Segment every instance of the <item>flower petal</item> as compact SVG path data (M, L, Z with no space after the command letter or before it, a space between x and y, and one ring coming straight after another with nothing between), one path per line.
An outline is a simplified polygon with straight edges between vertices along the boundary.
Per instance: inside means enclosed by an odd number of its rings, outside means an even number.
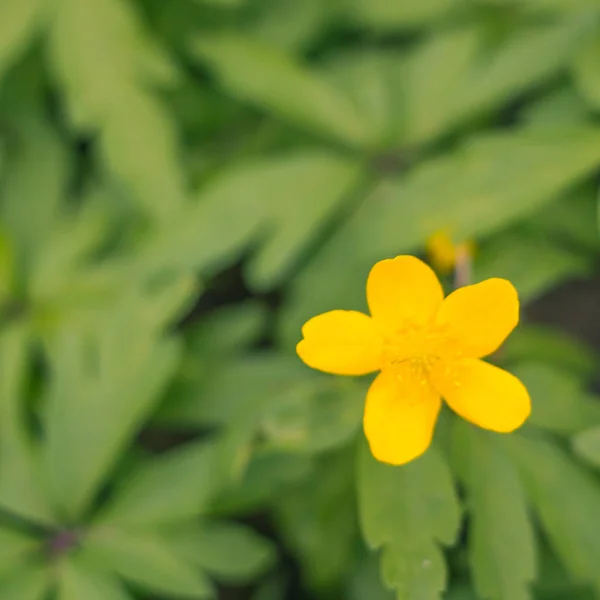
M517 377L493 365L477 359L464 359L453 363L442 364L432 370L431 375L433 384L452 409L463 418L483 428L499 432L509 432L521 426L530 414L531 402L526 388Z
M519 303L517 291L511 283L505 279L493 278L480 283L459 288L449 295L443 302L436 319L437 325L444 329L448 338L446 353L473 358L479 358L489 355L498 348L518 323L519 317Z
M400 465L408 462L423 454L430 445L436 421L441 405L440 395L420 375L406 367L401 372L396 369L385 370L377 376L368 391L364 417L364 428L373 456L379 461L395 465Z
M429 322L441 305L443 298L443 292L440 282L432 269L422 261L412 256L404 255L378 262L372 268L367 281L367 299L372 317L382 329L394 332L409 325L421 326Z
M370 317L357 311L334 310L317 316L306 322L302 329L304 339L297 344L297 353L309 367L330 373L344 375L362 375L381 369L383 343L381 335Z

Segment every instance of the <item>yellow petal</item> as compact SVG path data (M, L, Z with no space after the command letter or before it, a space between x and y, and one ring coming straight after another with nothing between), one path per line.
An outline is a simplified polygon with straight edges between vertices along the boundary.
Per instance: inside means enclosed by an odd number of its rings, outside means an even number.
M400 465L408 462L423 454L430 445L436 421L441 405L441 400L439 395L428 382L424 382L419 374L407 367L400 370L394 369L386 370L379 374L372 384L367 395L364 417L364 429L373 455L377 460L394 465Z
M445 353L474 358L479 358L490 354L498 348L518 323L519 317L519 302L517 292L513 285L505 279L493 278L480 283L459 288L448 296L443 302L437 317L436 322L447 336L448 341Z
M393 259L386 259L375 264L370 273L367 283L367 298L372 317L383 330L392 333L409 326L420 326L429 322L441 305L443 298L443 290L433 270L422 261L412 256L399 256Z
M381 367L383 342L380 334L370 317L362 313L354 311L335 310L317 316L309 320L302 328L303 340L297 344L297 353L309 367L330 373L344 375L363 375L377 370Z
M510 432L522 425L530 413L531 407L530 397L525 387L518 378L498 367L477 359L464 359L453 363L441 364L433 369L431 373L432 382L451 408L463 418L483 428L499 432Z

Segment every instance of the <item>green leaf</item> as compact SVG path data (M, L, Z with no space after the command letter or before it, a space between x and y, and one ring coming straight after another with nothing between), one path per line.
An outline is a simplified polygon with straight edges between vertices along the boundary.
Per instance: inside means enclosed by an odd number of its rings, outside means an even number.
M364 409L365 387L355 382L317 377L305 377L307 378L285 394L281 394L265 413L259 424L261 436L266 448L296 452L318 453L338 447L354 436L361 426Z
M352 102L341 92L316 73L275 47L253 39L229 34L195 39L192 49L194 54L209 65L216 73L225 89L233 96L252 103L284 119L288 119L323 135L329 135L350 145L362 147L370 145L375 137Z
M382 577L387 585L396 589L398 600L437 600L446 586L447 576L445 561L439 543L451 545L457 535L460 522L460 510L450 474L444 459L434 446L416 461L400 467L394 467L375 461L365 444L360 455L358 475L359 509L361 527L366 541L371 548L382 548Z
M199 514L205 510L220 483L214 444L203 441L181 447L139 465L135 471L129 474L117 488L111 501L99 518L100 523L106 523L141 527L179 521Z
M403 89L404 83L402 79L403 57L396 52L369 49L365 47L338 52L327 59L320 69L330 82L345 93L354 103L369 124L369 128L374 132L378 147L386 148L397 142L404 119L403 102Z
M596 426L582 431L573 437L573 449L576 454L591 465L596 467L600 467L600 426Z
M45 4L40 0L4 0L0 8L0 81L5 72L16 60L30 42L40 23Z
M582 380L575 375L551 365L536 361L531 359L512 368L512 372L523 381L529 392L532 402L532 412L529 418L529 423L554 432L565 435L571 435L595 424L600 424L600 404L597 398L585 390Z
M348 0L348 16L370 28L383 31L392 30L402 27L413 27L425 24L441 17L452 9L455 4L450 0L406 0L402 2L390 2L386 0Z
M467 489L468 505L472 518L469 533L469 558L474 585L480 597L495 600L529 600L532 596L529 588L536 575L536 559L535 534L528 514L525 495L515 467L503 447L498 444L495 435L478 430L461 420L455 419L453 425L454 447L458 457L460 475Z
M571 19L565 18L560 24L540 25L515 29L514 34L494 51L474 65L469 79L460 88L456 103L456 117L465 117L477 112L494 108L517 94L542 83L554 75L565 66L579 44L581 37L589 26L586 20L577 15Z
M456 110L454 103L458 92L466 82L480 45L481 35L477 29L469 28L456 31L445 32L431 37L417 47L407 59L404 73L405 107L405 130L401 138L404 144L421 144L434 138L443 132L453 121ZM440 102L440 98L444 98L444 102Z
M15 530L0 528L0 578L21 565L26 561L27 557L32 556L36 550L39 550L42 542L38 539Z
M156 219L168 218L182 208L186 201L182 174L179 169L177 143L172 123L159 102L147 90L147 83L172 83L175 77L173 67L161 50L143 29L132 3L113 0L90 0L84 8L78 0L60 0L52 12L49 53L53 70L66 95L71 117L77 127L84 130L94 129L100 131L100 152L112 174L131 191L140 208Z
M67 190L71 170L68 161L68 155L56 132L45 123L39 115L20 121L18 143L13 154L9 155L6 176L3 180L0 190L2 201L0 208L2 221L9 232L20 259L28 259L40 249L48 239L57 220L58 213Z
M297 260L300 253L314 237L318 235L356 186L362 173L358 163L341 158L326 152L313 151L297 154L265 164L265 170L256 174L268 181L268 189L252 188L256 198L260 198L266 206L268 217L267 226L272 232L250 263L246 272L249 284L256 290L270 289L280 282Z
M600 132L596 127L555 131L524 130L475 138L458 150L420 164L407 175L380 184L355 213L337 232L319 254L293 282L287 304L280 320L286 344L296 343L302 323L312 316L333 308L363 309L364 303L364 284L370 268L377 260L405 252L413 252L431 234L440 230L449 230L460 238L478 238L498 230L540 208L568 187L595 169L600 162Z
M336 589L340 583L350 576L358 534L356 520L356 505L354 484L355 468L355 443L339 452L322 457L309 477L291 485L274 499L275 517L286 543L297 555L303 575L310 587L322 593Z
M46 600L51 587L51 575L47 567L39 563L34 563L27 565L12 573L8 577L0 579L0 587L4 598L12 600Z
M581 45L579 50L572 61L572 70L576 86L584 98L591 107L596 110L600 109L600 68L599 64L600 56L600 29L596 20L594 34L587 37Z
M278 498L282 491L292 483L299 481L310 475L313 467L313 462L310 457L292 454L262 453L252 457L240 480L232 487L223 491L214 501L211 512L220 515L247 513L258 510Z
M24 413L23 388L29 364L30 342L30 332L26 325L13 325L0 334L0 507L22 517L44 524L54 524L55 518L42 489L37 450L30 439L24 423Z
M383 587L379 573L379 560L375 553L365 554L364 558L355 567L350 575L348 583L348 600L363 600L367 598L370 600L394 600L395 595L394 592Z
M475 261L473 275L475 281L480 281L489 277L502 277L510 280L518 290L521 302L531 302L565 280L584 276L592 273L593 265L589 256L567 247L563 247L548 239L515 233L505 234L483 246ZM527 262L522 260L522 256L528 256Z
M586 251L597 251L600 245L600 239L598 235L596 224L597 202L596 191L588 185L584 188L570 193L549 206L547 210L538 212L534 218L529 226L533 231L542 231L544 235L551 236L553 240L570 244Z
M144 304L126 303L95 324L96 330L74 330L73 324L61 329L48 341L47 350L53 374L45 415L46 433L44 457L51 490L55 501L70 518L78 517L86 510L107 473L158 400L176 366L180 347L174 339L160 337L155 330L158 324L147 321L162 318L162 314L144 313Z
M598 358L593 350L581 342L554 328L542 325L530 324L521 324L511 335L495 355L502 364L517 364L534 360L556 367L561 371L568 371L582 378L591 379L596 371L598 362Z
M87 561L79 554L75 556L70 556L60 562L58 570L58 593L57 600L113 600L131 600L131 596L114 575L100 571L93 562Z
M187 525L168 534L169 544L184 559L206 571L221 581L237 583L247 582L262 574L272 566L275 561L275 548L268 540L258 535L248 527L231 522L208 521L199 525Z
M597 557L600 553L600 522L596 517L600 499L600 486L596 478L554 444L543 439L529 439L517 434L503 438L522 474L524 484L539 519L551 545L568 570L577 581L592 583L596 591L600 590L600 573L597 568Z
M213 594L212 584L202 573L180 558L174 549L164 540L155 534L103 528L90 532L87 541L89 553L128 581L156 594L169 595L184 598L210 598Z

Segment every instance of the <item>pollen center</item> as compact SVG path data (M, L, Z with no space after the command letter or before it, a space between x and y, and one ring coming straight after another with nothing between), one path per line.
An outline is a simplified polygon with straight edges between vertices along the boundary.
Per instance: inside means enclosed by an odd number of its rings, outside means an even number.
M386 336L384 346L384 368L394 372L400 381L408 377L415 383L422 385L428 384L430 370L442 357L440 352L444 339L444 332L432 327L419 327L409 326L397 330L390 335Z

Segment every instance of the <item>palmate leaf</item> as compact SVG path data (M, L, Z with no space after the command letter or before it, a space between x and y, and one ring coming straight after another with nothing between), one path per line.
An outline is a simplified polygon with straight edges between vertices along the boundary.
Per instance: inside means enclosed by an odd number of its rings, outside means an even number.
M491 233L540 208L565 189L592 171L600 162L600 131L595 128L583 127L557 131L522 130L508 133L479 136L456 151L439 158L424 162L406 175L379 185L354 215L337 232L319 254L293 282L290 301L285 308L281 321L286 341L291 344L296 339L302 323L312 316L333 308L362 308L364 304L364 284L370 268L377 260L413 250L429 235L440 230L449 230L459 237L479 237Z
M101 527L88 533L86 550L92 558L121 576L122 578L155 594L173 596L179 598L201 599L213 597L213 588L211 583L201 571L182 559L173 547L164 539L156 533Z
M577 455L591 465L600 468L600 424L582 431L573 437L573 450Z
M248 527L234 522L218 521L208 521L195 525L187 524L167 533L170 546L185 560L208 572L220 581L238 583L246 582L263 573L272 566L275 560L275 549L272 543L265 538L261 537Z
M208 274L231 263L250 242L264 239L264 243L248 267L247 276L253 287L260 289L270 288L284 277L321 226L329 220L357 182L363 171L358 163L318 149L299 150L282 157L257 159L225 169L199 191L196 205L183 212L181 216L168 224L149 239L136 256L136 267L142 272L155 272L163 268L199 270Z
M600 554L600 523L597 518L597 510L600 503L600 485L594 476L548 439L540 436L527 438L521 435L504 436L503 441L518 467L531 502L552 547L567 569L576 581L592 584L596 591L600 591L600 575L597 558Z
M447 576L445 561L439 544L452 544L457 534L460 523L460 509L448 467L439 451L432 447L418 460L400 467L394 467L375 461L365 443L359 455L358 472L358 491L360 522L364 538L371 548L382 548L382 578L388 586L396 589L398 600L437 600L446 586Z
M371 144L374 137L360 113L348 97L325 79L278 48L248 37L226 34L200 37L192 45L193 54L209 65L216 73L225 88L231 95L250 102L282 118L296 122L322 135L327 135L353 146L365 147Z
M180 348L175 339L162 337L155 329L162 326L163 312L145 311L145 302L130 298L103 319L99 319L91 329L76 328L76 323L60 328L47 342L47 351L53 375L53 380L44 417L46 436L44 447L44 460L52 496L64 514L72 518L82 516L106 474L158 400L160 394L176 367Z
M68 152L57 134L43 119L41 115L34 114L19 120L19 132L17 145L7 157L7 171L0 188L1 203L0 212L3 224L9 232L20 264L31 258L47 240L56 224L58 213L65 196L71 173Z
M535 553L535 534L527 512L526 498L516 468L494 434L478 430L461 419L454 419L453 424L453 444L458 472L467 489L467 503L472 517L469 538L469 560L475 588L481 597L493 600L529 600L532 596L529 588L536 574Z
M64 89L73 123L80 129L99 131L102 158L112 174L127 187L142 210L153 218L167 218L185 205L186 193L178 162L177 141L171 120L157 98L147 91L147 83L171 83L175 76L171 65L160 49L145 33L132 3L113 0L91 0L83 6L78 0L59 0L53 10L49 30L49 52L54 73Z
M3 598L14 600L46 600L51 589L52 585L52 581L51 574L47 566L37 562L32 562L12 572L7 577L0 579L0 588Z
M96 564L92 561L87 560L84 554L80 553L74 556L69 556L60 562L58 568L58 591L57 600L132 600L132 596L128 593L123 585L113 574L99 570Z
M5 0L0 7L0 82L4 73L26 48L41 22L42 14L45 9L43 0Z
M24 563L28 557L32 557L40 548L41 544L40 539L30 536L18 531L6 528L0 528L0 579Z
M114 492L113 498L106 509L102 511L99 522L103 523L142 527L151 527L192 517L205 511L210 500L221 484L217 467L217 450L214 443L200 442L175 449L164 455L137 466L136 470L127 476Z
M12 513L39 523L52 525L55 521L55 516L45 497L39 465L38 453L24 425L23 387L28 368L31 338L28 326L21 324L16 324L4 330L0 336L0 507Z

